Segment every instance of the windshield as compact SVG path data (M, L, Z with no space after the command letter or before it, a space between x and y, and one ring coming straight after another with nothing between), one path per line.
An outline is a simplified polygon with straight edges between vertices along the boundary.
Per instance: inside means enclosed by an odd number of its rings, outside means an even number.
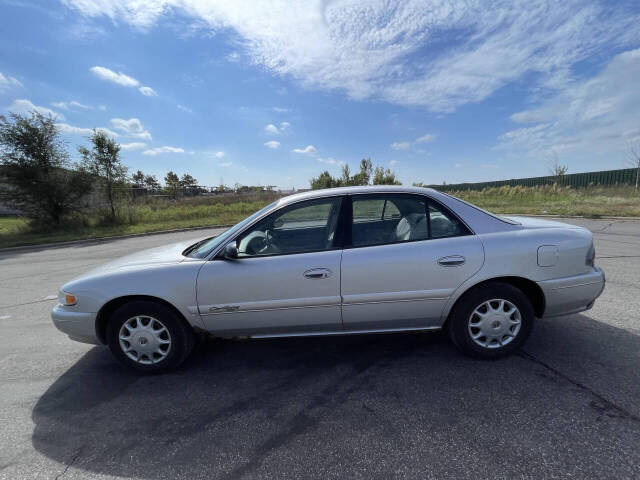
M185 256L193 258L205 258L214 249L224 243L247 225L257 218L263 213L270 209L278 203L276 201L259 210L250 216L246 218L218 236L209 238L195 244L187 248L183 253Z

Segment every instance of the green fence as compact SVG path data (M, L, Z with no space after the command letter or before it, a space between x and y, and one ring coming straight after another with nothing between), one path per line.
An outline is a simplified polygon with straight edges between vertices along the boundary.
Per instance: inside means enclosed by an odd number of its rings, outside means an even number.
M430 185L429 187L439 190L445 191L460 190L481 190L485 188L505 186L531 186L550 185L556 183L577 188L595 185L612 185L635 184L636 179L637 169L633 168L568 174L561 177L551 176L535 177L494 181L474 183L466 183L442 185Z

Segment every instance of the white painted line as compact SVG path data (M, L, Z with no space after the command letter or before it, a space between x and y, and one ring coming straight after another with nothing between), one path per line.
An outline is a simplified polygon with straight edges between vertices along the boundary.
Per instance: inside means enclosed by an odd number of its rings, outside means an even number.
M2 315L4 316L0 316L0 320L5 320L11 318L10 315Z

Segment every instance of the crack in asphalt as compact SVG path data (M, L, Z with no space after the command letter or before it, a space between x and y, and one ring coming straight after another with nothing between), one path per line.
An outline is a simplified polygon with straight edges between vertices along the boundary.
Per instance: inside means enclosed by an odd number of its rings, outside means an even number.
M621 406L617 405L586 385L574 379L522 349L516 354L523 358L531 361L545 368L551 372L575 386L589 393L593 396L601 403L600 405L592 400L589 405L600 413L606 415L611 418L629 419L640 424L640 417L630 412ZM608 412L612 411L616 414L609 414Z
M0 305L0 309L4 309L16 307L21 306L34 304L46 302L57 301L57 297L55 298L48 298L22 303L10 305Z
M65 467L63 471L55 477L55 480L58 480L64 476L72 465L73 465L80 455L82 450L82 447L80 447L72 459Z

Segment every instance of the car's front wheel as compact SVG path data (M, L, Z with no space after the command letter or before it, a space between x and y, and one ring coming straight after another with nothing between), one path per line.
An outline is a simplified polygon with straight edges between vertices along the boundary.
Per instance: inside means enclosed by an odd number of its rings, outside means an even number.
M472 356L484 358L495 358L508 354L523 344L531 331L535 315L531 302L521 290L509 284L501 282L492 282L473 289L462 297L453 309L449 322L449 334L455 345L464 353Z
M116 358L125 365L142 372L151 373L176 368L185 360L193 348L195 339L193 331L179 315L170 308L160 303L143 300L138 300L124 304L113 313L107 328L107 336L109 347Z

